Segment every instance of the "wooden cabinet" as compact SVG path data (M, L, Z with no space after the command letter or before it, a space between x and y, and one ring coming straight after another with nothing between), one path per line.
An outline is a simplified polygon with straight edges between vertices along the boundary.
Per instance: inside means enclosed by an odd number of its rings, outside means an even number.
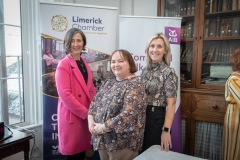
M227 104L224 95L225 83L232 70L230 61L231 55L235 49L240 48L240 0L158 0L158 16L178 17L182 17L181 36L181 46L180 55L181 61L180 68L181 90L181 107L182 117L185 121L185 146L184 150L186 154L195 155L196 125L200 122L204 122L214 124L219 124L223 125L224 116L226 111Z
M222 93L220 92L218 93L214 91L209 92L201 90L195 90L195 91L188 89L182 89L181 92L181 107L182 119L185 119L186 123L185 134L186 132L185 139L185 146L184 150L186 155L187 154L194 155L196 134L195 132L196 130L196 121L206 122L210 123L223 124L223 122L226 110L227 104Z

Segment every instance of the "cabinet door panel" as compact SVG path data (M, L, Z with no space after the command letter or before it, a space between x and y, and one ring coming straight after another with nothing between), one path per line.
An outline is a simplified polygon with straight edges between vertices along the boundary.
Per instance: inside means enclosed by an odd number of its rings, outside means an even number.
M191 93L181 93L181 106L180 104L181 108L181 112L183 113L183 112L187 114L190 114L191 110Z
M192 114L201 115L211 117L215 117L224 118L225 112L226 112L227 102L226 102L224 97L219 96L215 96L203 95L193 94L193 96L194 102L192 108Z

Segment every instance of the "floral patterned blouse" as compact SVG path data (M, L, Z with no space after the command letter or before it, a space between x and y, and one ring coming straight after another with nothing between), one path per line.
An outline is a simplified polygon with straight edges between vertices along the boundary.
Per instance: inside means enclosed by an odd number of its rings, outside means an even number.
M143 87L138 77L134 77L120 81L117 81L115 76L114 76L107 79L101 87L99 91L95 97L91 102L88 114L93 116L96 123L104 123L106 127L112 131L102 134L94 135L93 133L92 138L93 146L94 150L106 150L107 152L111 152L127 148L133 151L140 151L142 147L145 126L146 108L146 95Z
M178 97L177 96L178 82L178 78L173 68L168 67L163 61L157 63L153 63L150 65L150 69L144 68L142 72L142 82L145 88L145 90L147 94L147 105L159 106L160 107L165 107L167 106L167 102L166 98Z

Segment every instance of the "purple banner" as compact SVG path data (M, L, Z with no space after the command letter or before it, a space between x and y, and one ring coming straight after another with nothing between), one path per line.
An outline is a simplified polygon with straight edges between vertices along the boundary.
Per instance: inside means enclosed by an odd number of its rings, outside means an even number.
M180 45L180 40L181 40L180 38L181 34L180 36L181 32L181 28L171 27L165 27L165 35L167 36L170 43L171 44L175 44Z
M175 114L171 129L171 134L172 146L171 151L178 152L178 153L182 153L182 138L181 121L181 107L179 106Z

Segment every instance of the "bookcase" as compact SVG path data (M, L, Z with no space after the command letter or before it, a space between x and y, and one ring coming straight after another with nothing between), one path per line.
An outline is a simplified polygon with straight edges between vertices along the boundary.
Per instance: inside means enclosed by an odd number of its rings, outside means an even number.
M198 123L218 124L222 127L227 104L225 101L224 93L225 83L232 70L230 60L232 54L234 50L240 47L240 0L158 0L158 16L173 17L182 17L181 30L180 64L181 96L181 106L183 130L183 149L184 153L208 159L212 159L209 157L196 155L197 146L195 143L198 139L196 131ZM216 142L216 148L220 148ZM218 136L222 136L220 132Z

